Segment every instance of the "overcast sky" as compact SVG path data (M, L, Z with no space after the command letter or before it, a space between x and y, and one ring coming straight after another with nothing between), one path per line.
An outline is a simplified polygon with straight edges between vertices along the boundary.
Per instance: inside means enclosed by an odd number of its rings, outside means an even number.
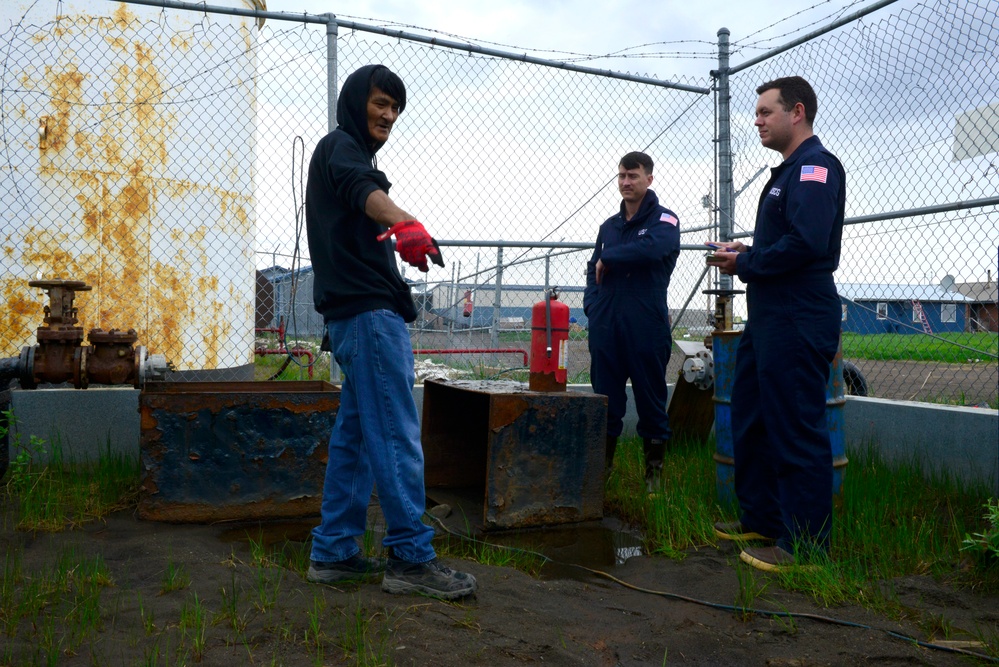
M879 0L689 0L639 4L620 0L519 0L449 3L432 0L353 0L347 3L328 0L267 0L268 10L293 13L332 13L341 19L549 59L671 80L694 78L693 84L709 85L708 72L717 67L717 33L722 26L729 30L733 53L730 63L734 66L879 3ZM886 180L868 173L881 162L846 144L853 139L898 147L903 152L927 150L900 140L894 143L869 129L857 137L850 130L854 116L833 117L825 106L816 131L856 159L851 164L857 175L848 214L857 215L981 196L981 192L941 192L941 186L907 182L872 190L871 182ZM935 132L930 136L922 130L909 133L923 143L938 142L940 157L931 169L921 162L903 169L903 176L941 180L962 172L948 162L952 111L940 106L954 94L939 96L928 107L908 101L898 106L909 114L930 114ZM924 281L936 273L951 272L970 280L994 264L994 235L972 220L968 231L981 236L988 253L959 265L936 258L919 257L916 266L899 266L897 259L884 263L895 280ZM740 148L756 150L736 174L737 188L746 183L761 165L777 164L778 157L760 149L751 126L752 100L743 96L732 112L744 122L735 128ZM692 184L689 173L683 178L662 171L657 188L666 193L688 227L703 222L696 217L696 197L674 191L678 183L710 191L710 175ZM877 110L895 107L881 85L866 87L880 102L858 104L873 114L875 123L897 122ZM900 0L860 20L870 28L918 4L917 0ZM893 61L909 46L919 50L931 45L897 43L898 33L875 31ZM820 91L820 104L859 102L855 92L836 98L832 89L839 80L834 73ZM912 94L910 77L879 70L870 72L873 82L889 80L905 95ZM750 191L740 228L752 229L752 205L759 182ZM588 219L599 220L601 214L587 212L578 216L577 231ZM435 220L446 217L421 202L417 207ZM843 86L856 86L857 73L842 72ZM969 180L989 194L992 180L979 178ZM972 106L989 96L981 92L971 95ZM496 238L496 232L475 230L477 237ZM946 72L945 62L933 60L931 66ZM870 273L872 267L856 261L856 267ZM956 67L964 68L968 59L960 56ZM400 184L412 184L415 179L399 177ZM503 180L495 176L486 180L495 185ZM397 177L402 164L392 164ZM909 63L918 70L921 59Z
M679 76L703 76L716 65L717 31L726 26L740 52L732 58L733 65L838 19L875 4L879 0L738 0L668 0L655 3L636 3L632 0L526 0L443 2L436 0L353 0L344 3L331 0L267 0L267 10L297 13L333 13L341 19L417 32L434 31L438 36L503 50L510 50L559 61L624 52L630 56L578 61L584 65L670 79ZM912 5L914 0L899 0L898 5Z

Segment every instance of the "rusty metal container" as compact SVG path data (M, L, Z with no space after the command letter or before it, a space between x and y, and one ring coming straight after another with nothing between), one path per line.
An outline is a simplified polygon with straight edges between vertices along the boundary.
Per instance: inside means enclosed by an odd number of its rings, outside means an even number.
M512 382L427 380L424 385L422 431L426 484L429 496L434 488L471 488L482 495L484 529L518 528L596 520L602 518L603 500L604 453L607 413L606 397L584 392L534 392L522 383Z
M331 429L339 406L340 388L323 381L297 381L293 382L212 382L148 383L139 396L141 454L143 469L143 490L138 508L140 518L170 522L211 522L225 520L296 517L319 515Z

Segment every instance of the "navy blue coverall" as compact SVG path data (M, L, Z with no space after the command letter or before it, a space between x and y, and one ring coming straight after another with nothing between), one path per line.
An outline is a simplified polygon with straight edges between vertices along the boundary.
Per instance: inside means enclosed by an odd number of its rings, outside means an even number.
M655 193L648 189L634 218L627 220L623 201L619 213L606 220L600 227L593 254L587 265L587 282L584 298L584 312L588 317L591 381L594 392L608 396L607 436L611 438L621 435L627 401L625 388L627 380L631 379L638 416L637 432L642 438L666 441L670 436L666 407L668 396L666 369L672 345L666 292L679 254L680 239L677 215L660 205ZM601 260L605 268L600 285L596 284L595 273L597 260Z
M791 553L801 543L827 550L832 520L832 451L825 418L827 382L831 364L838 349L842 310L832 275L839 262L845 203L845 171L838 160L813 136L805 140L782 164L775 168L760 198L752 247L736 256L737 276L747 284L748 322L738 346L731 409L735 466L735 489L742 513L741 523L749 530L778 539L778 546Z

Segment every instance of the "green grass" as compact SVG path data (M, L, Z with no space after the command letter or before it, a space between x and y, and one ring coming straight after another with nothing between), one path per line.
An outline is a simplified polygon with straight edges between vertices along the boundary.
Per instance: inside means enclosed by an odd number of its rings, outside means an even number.
M254 364L254 381L261 381L269 380L276 381L323 380L329 379L329 355L324 353L313 356L313 374L310 379L308 372L308 357L295 357L291 359L286 355L270 355L256 356Z
M845 474L843 494L838 500L833 532L834 548L833 555L845 577L859 586L869 579L886 579L892 576L928 573L938 576L957 575L964 559L961 548L965 535L983 524L982 508L989 495L987 488L967 484L942 473L929 473L915 462L886 465L873 446L850 453L850 463ZM983 582L990 590L999 590L999 569Z
M995 363L999 350L999 334L992 332L958 333L943 333L931 335L916 334L860 334L844 332L842 336L843 356L847 359L920 361L961 364L970 363Z
M11 444L11 459L5 486L10 498L16 503L19 517L15 529L26 531L59 531L69 526L76 526L99 520L108 514L123 508L133 506L138 497L140 468L138 458L110 451L110 442L97 463L64 463L60 446L51 447L33 435L26 446L18 439ZM5 434L5 429L0 428L0 438ZM8 412L8 419L13 420L14 416Z
M681 560L689 548L712 543L713 525L720 510L716 507L714 462L700 443L673 443L665 460L662 478L663 486L651 499L645 488L643 459L640 439L623 439L618 447L614 468L607 484L606 505L610 512L644 526L646 551Z
M381 612L372 613L359 603L343 610L343 629L336 642L345 655L346 663L358 667L379 667L391 664L391 636L389 632L391 625Z
M160 593L163 594L185 589L190 585L191 579L189 574L184 566L175 563L170 559L164 572L161 583Z
M31 664L58 664L62 654L71 655L104 630L100 605L102 590L114 586L107 566L100 556L84 557L71 550L60 553L54 564L40 569L26 569L21 561L21 554L9 549L0 578L0 628L7 637L16 635L20 631L34 632L33 654L25 661ZM23 664L7 659L6 664ZM1 653L0 660L6 659Z
M466 529L463 535L451 534L443 523L439 525L448 533L434 539L434 548L439 556L472 560L487 565L499 567L510 567L537 577L548 559L537 551L529 548L500 545L472 537L469 523L466 518Z
M966 552L969 536L992 536L999 527L991 523L988 488L964 483L944 474L930 473L915 463L887 464L873 446L850 451L841 495L835 497L831 552L815 570L783 574L770 578L750 570L740 571L740 595L734 604L747 607L775 583L785 589L803 592L822 605L857 604L894 618L915 618L931 626L941 627L947 619L920 618L918 613L901 605L894 594L893 581L906 576L927 575L950 582L959 588L993 594L999 591L999 562L991 557L973 558ZM735 509L718 507L712 444L688 443L674 446L668 455L663 490L651 499L644 489L640 439L622 439L607 489L607 508L645 529L648 551L681 560L690 549L716 545L711 524L736 517ZM961 628L963 635L984 641L987 650L999 655L999 642L994 629Z
M923 470L916 463L886 464L873 446L850 451L842 494L836 499L831 554L816 571L767 576L737 564L740 586L733 604L748 609L780 589L799 591L823 605L858 604L894 619L914 619L930 638L977 637L993 655L999 655L999 637L994 627L959 627L945 615L922 614L899 603L892 583L902 577L927 574L972 592L999 592L999 564L989 548L999 527L999 505L993 512L988 490ZM247 627L262 628L287 650L305 649L313 664L381 665L391 663L390 634L396 620L335 598L336 589L321 588L312 603L298 601L294 616L283 605L281 591L308 569L308 543L287 541L266 546L261 535L248 534L246 562L233 555L222 564L233 569L230 583L215 594L177 593L193 585L183 565L170 558L159 576L160 593L186 597L175 615L155 618L140 598L136 614L142 621L129 641L141 643L148 664L180 664L211 656L212 645L243 646L254 663ZM25 563L20 546L12 545L0 561L0 645L32 636L30 656L0 647L0 664L55 664L61 656L81 654L108 632L121 598L104 560L68 551L57 555L53 563ZM734 509L717 506L712 442L672 444L664 469L662 487L651 497L645 490L639 438L623 439L607 486L606 511L644 529L647 552L678 560L695 548L714 548L713 521L736 517ZM135 507L140 470L138 462L106 452L96 464L65 465L56 454L43 464L30 457L48 446L33 440L34 452L18 449L4 488L6 515L18 529L35 531L71 529L120 508ZM528 549L512 549L477 540L440 536L434 542L439 554L538 574L545 559ZM373 536L365 535L366 553L378 551ZM968 541L985 548L970 554ZM461 622L474 632L474 617ZM793 620L787 620L786 632L795 632Z

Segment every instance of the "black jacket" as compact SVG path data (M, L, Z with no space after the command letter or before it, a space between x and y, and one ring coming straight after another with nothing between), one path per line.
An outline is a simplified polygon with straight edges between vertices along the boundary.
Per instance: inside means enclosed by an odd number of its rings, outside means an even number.
M337 128L319 141L310 161L305 206L309 247L314 273L314 307L326 320L340 319L375 309L391 309L409 322L416 319L416 310L409 287L398 270L392 238L379 243L375 238L386 229L365 215L364 206L368 196L378 188L388 193L392 183L375 167L374 157L381 144L372 141L367 126L367 102L372 72L383 65L369 65L359 69L348 77L341 90L337 106Z

